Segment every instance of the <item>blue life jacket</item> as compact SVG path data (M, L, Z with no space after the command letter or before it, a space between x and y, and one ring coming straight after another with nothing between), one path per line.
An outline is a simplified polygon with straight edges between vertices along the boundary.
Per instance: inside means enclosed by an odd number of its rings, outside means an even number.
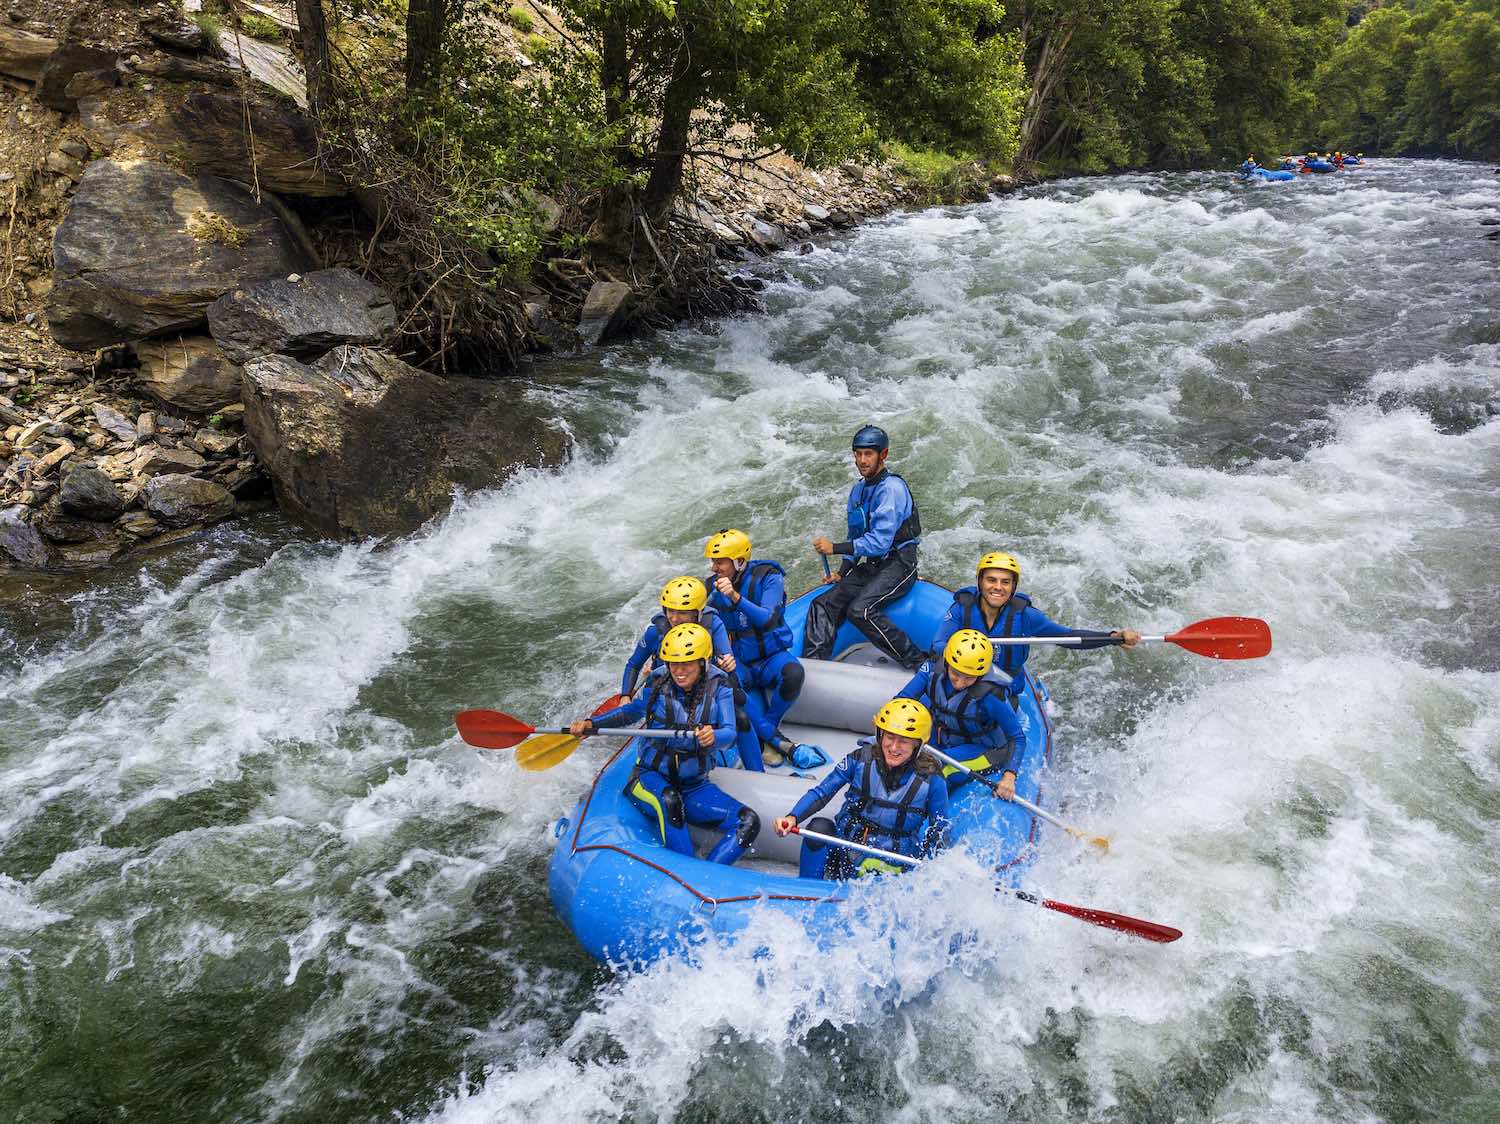
M910 503L910 513L897 528L889 550L880 556L872 556L871 561L888 557L902 547L919 542L921 533L920 520L914 496L903 477L884 469L872 482L862 478L852 486L847 503L847 536L851 543L869 531L873 518L873 510L878 504L886 488L893 486L890 482L895 480L905 492Z
M954 600L963 610L959 629L972 628L992 638L1008 638L1012 636L1017 619L1031 604L1030 596L1015 591L1000 611L993 628L987 624L980 606L977 587L966 587L955 592ZM1017 680L1029 653L1029 645L996 645L994 665Z
M690 730L701 725L717 726L716 711L721 705L727 707L733 721L733 692L723 671L707 663L704 676L696 687L693 698L687 698L671 679L669 669L664 666L654 669L647 680L645 699L645 728ZM691 786L704 779L712 766L713 749L701 747L690 733L686 733L682 744L654 739L645 743L640 752L638 768L660 772L676 787Z
M649 660L657 656L661 640L671 628L664 611L658 612L649 623L628 660L622 676L621 694L635 694L639 672ZM727 630L717 612L712 607L706 606L698 612L698 623L708 630L713 644L713 655L715 659L732 651L732 647Z
M988 697L997 695L1004 701L1008 693L1005 686L993 680L980 679L962 690L955 688L945 670L939 669L930 677L927 695L935 729L933 741L940 748L962 744L992 741L1003 744L1005 737L994 737L1000 723L983 712L983 703Z
M728 629L736 659L749 663L756 663L793 646L793 633L784 621L786 599L785 590L770 619L763 627L757 627L742 609L725 603L716 590L714 596L722 599L716 611ZM785 571L779 563L772 561L751 560L736 587L742 601L748 600L758 605L762 604L760 596L769 577L773 573L784 577Z
M846 790L845 803L835 821L841 837L913 856L921 847L919 833L925 824L929 785L943 782L941 775L923 776L916 771L913 758L887 785L876 759L876 748L872 742L861 745L854 753L856 764L853 779Z

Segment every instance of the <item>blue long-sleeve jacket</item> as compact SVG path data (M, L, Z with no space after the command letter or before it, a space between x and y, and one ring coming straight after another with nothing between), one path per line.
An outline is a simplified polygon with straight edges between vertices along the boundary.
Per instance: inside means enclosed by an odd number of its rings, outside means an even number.
M621 683L620 693L633 696L640 672L646 662L658 653L662 639L670 627L664 613L658 613L647 626L625 666ZM713 655L716 659L732 651L729 634L722 620L717 612L706 608L699 611L699 622L709 631L713 646Z
M933 742L938 748L961 761L986 755L997 769L1009 766L1016 749L1024 743L1025 732L1019 716L1009 702L1005 691L996 684L981 681L968 688L955 688L942 661L923 662L913 677L896 695L924 703L933 715L935 727Z
M638 739L638 760L641 767L661 772L675 783L690 785L704 781L711 766L709 758L713 751L732 745L737 735L733 691L723 673L710 665L705 670L708 680L692 700L672 681L667 667L656 668L646 680L645 689L630 702L590 719L596 729L615 729L643 721L646 729L682 729L682 736L669 739ZM715 744L707 748L700 746L692 730L703 723L713 726Z
M919 542L920 529L914 499L904 479L884 469L872 480L859 479L852 487L847 503L847 528L848 540L834 544L834 553L858 558L883 559L896 548Z
M722 619L727 629L737 661L752 664L791 647L794 636L783 620L786 601L783 568L777 562L753 558L736 578L736 591L741 596L737 602L717 590L709 578L710 594L708 604Z
M888 801L899 798L917 777L910 761L893 779L892 785L887 789L877 767L870 767L871 756L880 751L867 741L855 752L847 755L820 782L805 793L789 813L800 823L823 808L841 789L847 788L844 805L835 819L838 835L872 845L914 857L931 853L948 844L948 791L940 773L929 776L918 801L914 801L910 808L911 822L905 824L899 836L892 831L893 824L888 822L883 826L871 826L870 819L892 821L895 815L890 808L860 808L867 794L864 785L867 776L871 782L873 796Z
M955 591L954 599L935 633L931 651L939 661L948 640L959 629L973 628L995 639L1017 637L1077 637L1084 641L1076 648L1089 649L1107 646L1110 641L1110 631L1066 628L1032 605L1028 595L1017 592L1002 607L993 625L987 624L981 611L977 585ZM1020 673L1030 653L1030 645L996 644L994 666L1017 679L1018 689Z

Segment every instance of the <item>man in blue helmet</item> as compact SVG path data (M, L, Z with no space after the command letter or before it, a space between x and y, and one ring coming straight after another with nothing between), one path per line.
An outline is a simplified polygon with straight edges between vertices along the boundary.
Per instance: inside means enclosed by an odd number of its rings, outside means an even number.
M925 653L885 615L884 608L900 599L914 584L917 573L917 550L921 532L917 508L906 481L886 468L890 440L884 429L868 424L855 434L852 445L854 463L860 477L851 490L847 505L848 540L835 543L824 537L814 538L812 547L821 554L843 556L839 571L828 579L835 587L815 600L808 613L803 651L806 658L831 659L837 631L846 618L877 646L903 667L914 670L924 661Z

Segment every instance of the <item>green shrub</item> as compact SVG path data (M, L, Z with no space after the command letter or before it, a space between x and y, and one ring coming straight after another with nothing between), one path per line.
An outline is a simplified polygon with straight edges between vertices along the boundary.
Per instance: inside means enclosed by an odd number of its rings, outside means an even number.
M527 54L534 59L539 58L550 49L551 43L543 36L534 34L526 37L524 44L524 48Z
M518 4L509 9L505 18L510 25L522 33L528 33L532 31L535 25L535 20L531 10Z
M242 16L240 20L240 28L242 33L254 38L264 40L276 40L280 38L282 33L282 28L276 21L268 17L253 13Z

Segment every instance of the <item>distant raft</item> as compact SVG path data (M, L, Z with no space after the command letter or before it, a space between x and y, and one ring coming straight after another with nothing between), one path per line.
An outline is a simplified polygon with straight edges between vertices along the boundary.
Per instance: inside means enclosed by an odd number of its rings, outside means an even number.
M638 966L665 957L687 955L708 940L733 940L758 911L772 910L795 918L824 947L834 947L854 929L880 923L849 901L849 884L798 876L799 839L777 837L770 827L775 818L787 814L802 794L869 733L874 711L905 685L911 674L892 666L847 621L838 633L833 661L805 660L806 684L782 727L791 739L825 748L830 763L797 775L785 767L758 773L722 766L712 771L713 784L756 811L763 827L749 854L731 867L701 858L710 837L694 829L699 854L689 856L664 847L657 830L624 795L635 757L624 747L604 764L588 791L555 827L557 841L549 868L549 890L558 915L592 956L615 965ZM953 840L978 849L997 868L996 879L1009 884L1033 861L1038 823L1018 805L993 798L987 788L972 782L953 793L950 805ZM1042 804L1041 783L1052 741L1047 688L1028 671L1015 703L1026 737L1016 759L1016 794ZM919 643L929 643L953 598L950 589L920 580L887 614ZM800 649L808 606L832 587L823 584L789 604L784 617Z
M1290 171L1269 169L1257 167L1252 169L1247 173L1241 173L1239 178L1244 182L1264 181L1273 182L1296 181L1297 173Z

